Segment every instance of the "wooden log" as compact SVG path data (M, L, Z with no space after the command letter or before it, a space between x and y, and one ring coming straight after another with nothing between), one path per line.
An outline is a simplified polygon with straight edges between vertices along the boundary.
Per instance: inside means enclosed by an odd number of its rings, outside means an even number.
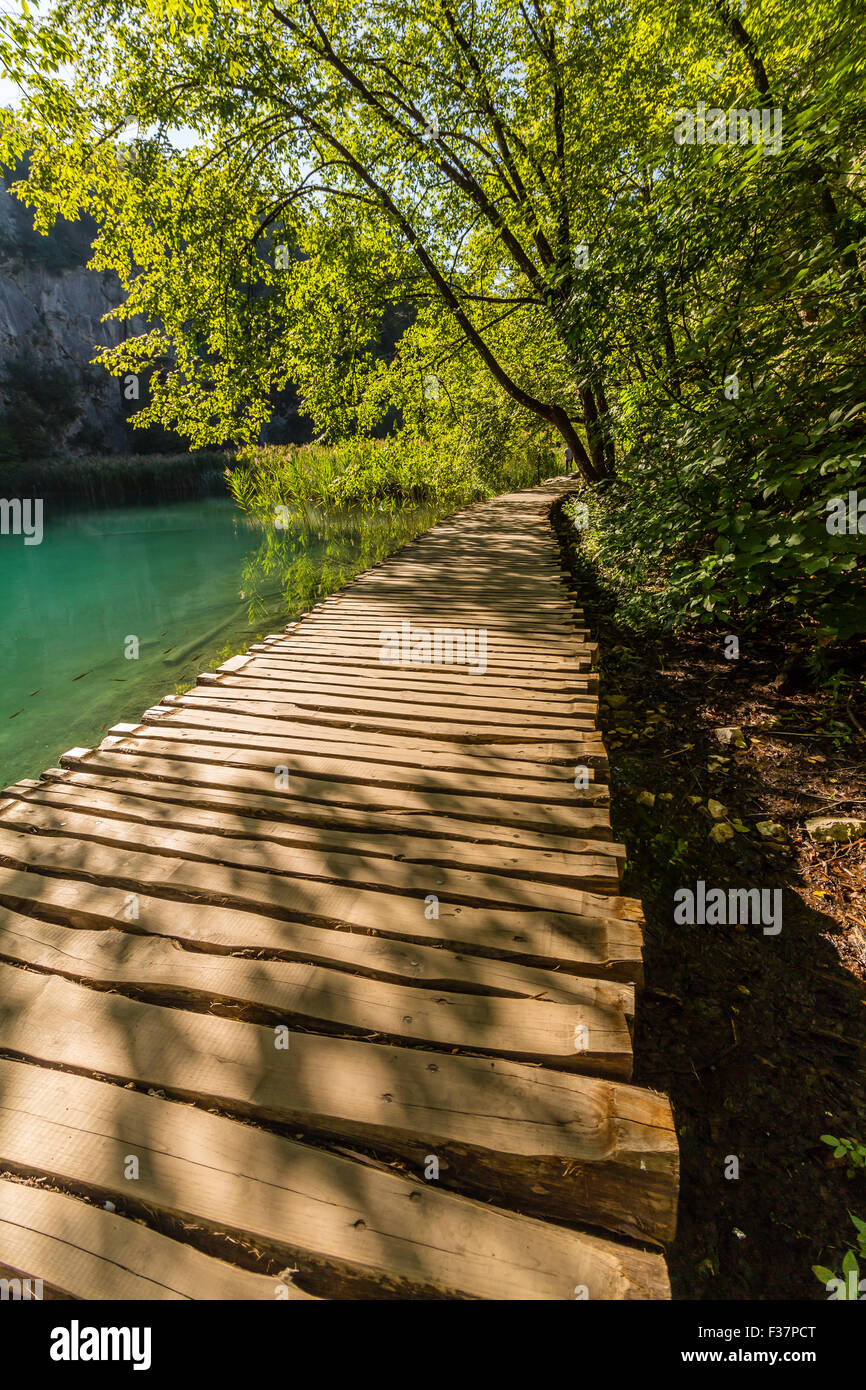
M387 749L405 764L409 753L414 764L423 767L449 766L461 771L465 764L451 764L452 757L495 762L500 766L488 769L496 773L514 761L531 761L536 765L558 764L573 767L583 763L592 768L607 769L607 759L601 734L596 730L583 731L568 741L528 740L524 742L477 742L469 744L429 737L421 729L412 735L339 727L314 723L294 724L288 720L266 718L239 707L233 712L177 705L151 707L142 714L142 724L158 724L162 727L190 728L255 736L268 736L279 741L298 740L311 752L318 748L350 745L359 756L368 756L367 749ZM476 770L485 771L482 761Z
M0 1156L18 1172L52 1172L66 1183L80 1183L104 1199L120 1199L129 1194L128 1157L140 1160L134 1197L174 1216L189 1217L217 1231L248 1233L258 1247L285 1254L306 1291L324 1296L427 1297L501 1299L574 1299L576 1286L593 1298L668 1298L670 1289L661 1256L509 1212L292 1141L198 1109L73 1074L2 1059L0 1063Z
M289 797L264 807L255 794L214 789L186 787L183 783L148 779L144 776L123 776L47 768L39 782L28 778L3 791L3 796L28 798L33 791L50 787L62 789L89 788L95 793L108 792L140 805L145 818L149 801L185 807L192 811L219 812L251 822L256 828L268 823L299 835L310 829L347 835L354 844L356 835L348 836L350 830L370 842L373 849L393 838L395 843L403 843L410 859L415 840L442 841L461 846L482 845L538 852L539 857L548 852L566 854L572 844L579 853L581 839L503 826L491 825L445 817L434 819L421 815L395 816L300 801ZM611 836L610 826L603 821L587 831L593 842L607 843Z
M619 861L624 853L624 846L600 841L570 841L568 851L552 841L546 849L530 849L429 838L381 834L362 835L355 831L287 824L242 816L223 810L210 810L170 801L146 800L122 793L110 783L107 788L85 787L62 780L37 784L29 783L5 789L4 795L27 803L75 810L88 815L114 816L123 820L193 832L202 830L217 834L273 842L289 848L359 856L363 859L383 858L407 864L467 868L538 881L574 886L580 882L586 855L608 852Z
M249 954L229 956L234 968L219 974L222 989L233 986L232 1001L264 1010L282 1010L295 977L278 967L291 962L340 970L378 981L437 991L534 999L603 1009L632 1018L635 994L632 985L552 971L467 953L458 955L445 949L296 923L250 923L231 910L137 895L131 920L129 895L115 891L89 892L83 904L72 897L73 906L65 913L56 910L63 902L54 895L21 903L41 916L25 915L0 905L0 928L7 958L80 980L116 979L135 984L135 972L153 966L164 980L188 993L204 989L200 967L225 967L228 954L243 949ZM250 928L256 934L257 947L238 947ZM178 958L177 945L192 948ZM217 959L209 962L202 952L208 952ZM120 968L133 967L128 977Z
M546 700L563 702L575 695L596 694L599 677L582 671L566 678L548 678L527 673L512 680L499 677L474 676L464 668L437 668L383 667L379 670L369 666L350 668L338 662L301 661L280 648L272 647L256 652L252 649L221 664L217 669L220 673L268 673L270 679L283 675L295 682L340 687L348 679L353 686L383 690L442 692L466 698L488 695L532 699L542 696Z
M558 700L492 695L473 697L473 691L464 695L428 690L392 691L382 682L370 682L366 686L354 680L348 687L345 681L332 684L297 680L292 676L266 670L248 668L240 671L224 673L206 672L199 675L198 684L247 692L251 698L281 698L318 709L345 708L366 711L373 707L400 714L430 710L444 718L457 715L464 717L467 697L479 716L487 720L494 715L518 715L524 721L529 713L534 719L551 718L558 722L573 715L584 718L596 718L598 701L592 696L573 695Z
M199 685L183 697L165 696L162 703L172 704L181 699L189 703L242 703L271 717L285 717L301 720L310 715L320 715L325 720L345 724L354 719L371 721L381 729L401 727L409 730L422 724L427 731L438 731L446 735L475 740L496 736L525 738L532 729L555 738L564 738L575 731L593 728L592 713L576 717L570 710L559 714L537 714L534 710L518 713L472 708L468 710L443 705L434 719L421 707L411 702L403 704L360 698L348 691L339 696L309 695L303 693L252 687L237 678L227 678L214 684Z
M457 952L517 961L525 965L640 984L642 935L637 922L613 916L616 900L589 900L585 906L603 906L598 916L561 918L554 914L506 913L440 904L439 919L427 919L422 901L417 911L383 909L378 900L362 893L331 889L316 896L320 912L302 912L303 897L295 893L291 902L282 882L269 877L158 856L117 851L116 847L55 840L0 830L0 901L12 909L35 910L62 906L67 913L87 913L89 903L107 892L118 894L120 914L127 896L165 898L185 905L204 903L239 911L234 949L291 949L292 924L351 928L357 932L375 932L385 938L446 947Z
M226 767L241 767L265 772L273 788L277 766L286 767L293 784L306 787L308 779L325 780L333 786L374 783L381 787L443 790L457 785L468 794L511 796L513 800L536 799L575 805L573 769L528 767L536 776L489 772L483 767L460 769L460 775L455 778L455 769L422 768L407 760L370 758L352 759L347 749L340 753L331 753L296 745L266 752L230 743L224 745L160 739L160 729L152 727L142 736L105 736L99 750L134 757L158 757Z
M190 787L218 788L253 794L262 809L279 816L292 800L311 805L343 807L373 813L387 814L396 820L415 814L430 826L439 826L445 818L474 823L489 823L496 818L505 827L524 828L545 834L594 836L597 829L609 824L606 805L593 805L594 796L582 799L575 792L575 806L553 805L532 799L518 801L502 796L456 795L445 792L383 787L362 783L350 783L339 789L313 779L294 779L284 791L277 791L274 775L251 770L139 755L133 760L113 750L71 749L61 757L62 768L113 775L145 777L155 782L178 782Z
M277 1123L336 1141L361 1144L409 1162L415 1174L423 1174L427 1153L438 1155L441 1183L450 1189L508 1202L536 1215L585 1222L640 1239L670 1240L674 1232L677 1185L677 1145L669 1104L663 1097L625 1084L573 1074L557 1075L518 1063L439 1054L300 1033L292 1034L289 1049L275 1049L272 1031L258 1025L170 1009L88 989L61 978L0 964L0 1048L29 1060L108 1077L255 1120Z
M210 758L232 764L253 751L257 756L250 766L272 766L287 755L341 759L373 767L380 765L446 770L451 773L467 772L497 778L551 781L564 780L573 781L578 749L573 747L570 763L558 763L512 758L485 757L483 753L461 749L421 747L417 750L408 750L400 744L363 744L290 736L256 734L245 728L243 740L238 738L239 730L225 730L212 725L200 711L201 724L179 724L172 718L137 725L126 723L113 726L100 744L101 748L142 746L139 741L145 740L151 751L171 741L174 745L174 756L183 744L211 748ZM598 742L584 746L596 762ZM590 768L587 780L595 781L594 768Z

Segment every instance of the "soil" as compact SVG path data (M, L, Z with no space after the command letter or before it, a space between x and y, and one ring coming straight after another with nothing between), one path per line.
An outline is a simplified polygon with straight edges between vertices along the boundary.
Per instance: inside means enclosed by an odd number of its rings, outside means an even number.
M815 843L804 826L812 815L866 816L866 711L834 698L832 678L817 689L799 652L771 631L740 633L738 657L723 631L635 632L617 619L616 601L578 551L566 520L557 522L577 597L599 646L601 724L609 754L613 835L628 848L622 892L642 900L646 918L645 987L638 1000L634 1082L670 1096L680 1142L682 1167L678 1235L668 1254L673 1296L679 1299L827 1299L811 1266L818 1264L839 1272L845 1251L857 1243L849 1212L866 1219L866 1167L849 1175L821 1135L866 1142L866 842ZM761 925L679 925L675 920L675 893L702 880L710 887L782 890L782 931L766 935ZM723 819L743 826L725 843L713 843L710 799L725 807ZM862 674L865 653L856 645L845 654L849 672ZM745 748L722 744L715 730L741 729ZM775 822L784 832L771 842L756 830L757 822ZM638 801L641 792L654 794L653 806Z

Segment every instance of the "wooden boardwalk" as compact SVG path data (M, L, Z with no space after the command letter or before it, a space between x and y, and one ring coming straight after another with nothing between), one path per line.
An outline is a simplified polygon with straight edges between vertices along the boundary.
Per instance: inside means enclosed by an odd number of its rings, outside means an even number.
M641 981L641 908L618 893L622 848L612 842L589 638L565 588L549 512L566 479L461 511L340 591L298 622L106 737L96 750L73 749L40 779L7 787L0 802L0 1270L43 1279L45 1290L86 1298L215 1299L331 1298L662 1299L670 1296L662 1246L674 1235L678 1151L668 1100L631 1084L634 994Z

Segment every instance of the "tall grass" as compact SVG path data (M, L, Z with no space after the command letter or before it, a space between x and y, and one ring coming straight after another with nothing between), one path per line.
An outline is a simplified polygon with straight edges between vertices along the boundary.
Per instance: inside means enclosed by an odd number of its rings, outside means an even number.
M246 450L228 479L229 489L240 507L252 515L272 521L281 511L304 517L313 509L395 511L408 505L428 505L440 515L493 494L528 486L562 470L562 464L550 449L530 443L507 458L492 472L457 456L441 443L396 436L381 440L358 439L330 446L267 446Z

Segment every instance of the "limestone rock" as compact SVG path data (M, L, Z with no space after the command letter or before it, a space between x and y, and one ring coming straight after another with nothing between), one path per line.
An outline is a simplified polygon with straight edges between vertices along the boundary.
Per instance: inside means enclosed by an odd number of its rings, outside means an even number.
M811 818L806 821L806 829L812 839L817 841L846 842L860 839L866 835L866 819L850 816L843 817L819 817Z
M720 727L713 730L715 737L720 744L740 749L746 749L746 741L742 729L736 726L731 726L727 727Z

